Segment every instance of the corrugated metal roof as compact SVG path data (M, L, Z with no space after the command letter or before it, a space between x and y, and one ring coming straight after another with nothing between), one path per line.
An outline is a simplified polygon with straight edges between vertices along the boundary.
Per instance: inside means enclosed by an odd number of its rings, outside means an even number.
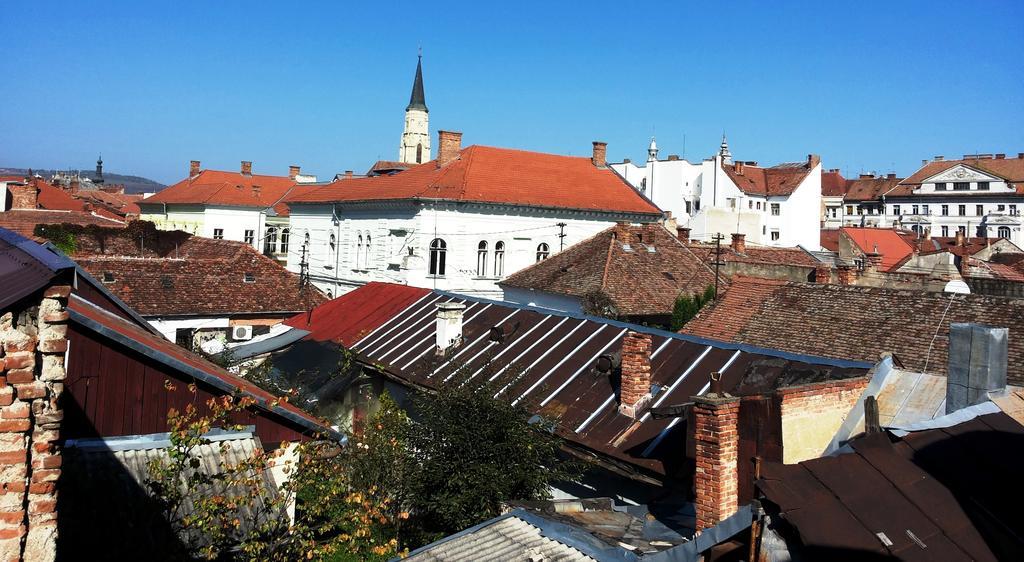
M872 556L908 560L990 560L1019 558L1024 542L1018 533L1024 522L1019 509L1024 493L1018 483L1024 428L1006 414L996 413L977 417L957 425L911 433L895 443L883 432L851 441L852 453L820 458L793 465L765 463L757 487L798 536L803 556L808 559L861 560Z
M311 332L308 338L317 341L334 341L343 345L350 345L381 325L395 314L429 293L428 289L385 283L371 282L358 289L315 307L311 314L305 313L298 314L285 321L286 325Z
M426 549L414 553L405 560L414 562L427 561L448 562L490 560L533 562L540 560L565 562L580 561L597 561L577 549L543 535L540 529L518 517L512 516L493 521L472 531L432 545Z
M0 287L4 288L0 296L0 309L3 309L23 298L45 287L62 271L75 268L74 263L43 248L39 244L10 231L0 228Z
M684 418L654 419L648 409L635 420L618 412L618 376L603 376L593 368L599 355L620 351L623 337L629 329L652 335L652 381L655 393L649 407L682 404L707 391L710 372L722 372L723 389L749 395L768 391L775 387L863 376L871 364L806 356L710 340L603 319L467 297L434 290L396 313L350 346L364 362L415 385L434 387L457 376L471 379L485 377L499 388L494 397L524 406L557 422L556 432L564 438L598 452L663 475L666 460L679 461L685 453ZM435 353L436 304L444 302L465 303L462 344L445 357ZM499 344L488 337L493 326L501 326L507 334ZM349 293L360 307L373 306L370 300L357 298L362 289ZM340 317L346 313L342 308L334 311Z

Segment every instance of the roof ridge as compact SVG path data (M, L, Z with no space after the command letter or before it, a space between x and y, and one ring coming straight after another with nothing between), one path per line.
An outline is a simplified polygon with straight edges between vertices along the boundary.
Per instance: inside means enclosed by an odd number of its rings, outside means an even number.
M603 292L606 286L610 267L613 249L617 241L617 237L614 228L616 227L612 227L609 239L609 243L601 281L601 289Z

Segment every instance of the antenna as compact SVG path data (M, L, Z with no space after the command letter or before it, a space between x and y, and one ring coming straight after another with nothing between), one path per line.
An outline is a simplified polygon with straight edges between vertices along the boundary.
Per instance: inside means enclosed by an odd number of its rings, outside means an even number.
M682 159L685 160L686 158L686 135L684 131L683 135L682 154Z

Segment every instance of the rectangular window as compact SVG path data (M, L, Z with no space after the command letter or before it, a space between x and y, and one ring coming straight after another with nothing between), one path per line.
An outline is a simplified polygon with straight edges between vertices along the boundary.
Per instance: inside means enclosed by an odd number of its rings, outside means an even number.
M945 183L936 183L934 188L938 191L945 191L947 188L947 184Z
M966 235L966 226L958 226L957 229L960 234Z
M912 214L914 215L918 215L919 213L919 206L917 205L913 205L912 208Z
M953 182L953 190L958 191L964 191L969 190L970 186L970 182Z
M976 215L979 216L984 216L984 206L982 205L976 205Z
M929 205L926 204L922 206L922 211L924 215L929 215Z
M253 244L254 240L254 235L255 231L253 230L245 230L244 233L244 242L247 244Z
M980 190L989 190L990 188L990 182L978 182L977 185L977 189Z
M958 215L961 216L966 216L966 205L962 204L958 206Z
M997 211L1002 212L1006 211L1004 210L1006 209L1004 204L1001 204L997 205Z
M852 215L853 213L853 206L851 205L847 205L846 208L846 214L848 215Z
M777 241L780 239L780 235L779 231L775 230L774 229L771 233L771 240L773 241Z
M759 200L756 204L756 210L761 210L762 208L762 204Z
M213 238L216 239L223 239L224 235L224 232L222 228L215 228L213 231Z
M949 235L949 227L944 225L945 226L941 226L941 233L942 237L948 237Z
M685 201L685 212L689 215L692 211L692 205L691 201Z
M771 215L775 216L779 216L780 214L780 204L778 203L772 203L771 206Z
M748 209L753 209L754 207L754 203L752 200L748 200Z
M899 205L893 205L893 214L897 216L901 214L901 206Z
M948 216L949 214L949 205L945 204L941 205L941 215L944 216Z
M699 211L700 209L700 201L699 199L694 202L694 209L695 211Z
M1009 214L1013 216L1017 216L1018 215L1017 206L1016 204L1010 204L1009 207Z

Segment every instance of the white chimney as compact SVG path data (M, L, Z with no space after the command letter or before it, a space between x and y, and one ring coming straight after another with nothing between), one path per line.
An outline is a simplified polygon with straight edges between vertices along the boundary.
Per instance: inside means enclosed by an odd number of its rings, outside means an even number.
M443 302L437 304L436 329L436 350L439 354L444 353L450 349L456 347L461 343L463 327L463 317L466 304L459 302Z

